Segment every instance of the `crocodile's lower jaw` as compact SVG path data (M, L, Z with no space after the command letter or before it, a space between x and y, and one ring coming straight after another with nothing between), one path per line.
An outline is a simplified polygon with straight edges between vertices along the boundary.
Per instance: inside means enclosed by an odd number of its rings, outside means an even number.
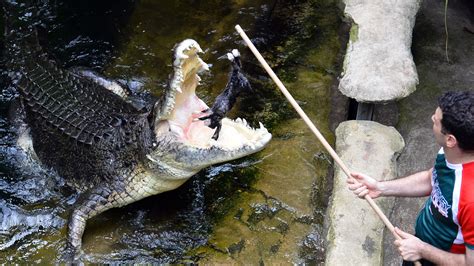
M195 90L200 80L198 74L202 71L209 70L207 64L199 58L198 53L202 51L198 44L192 40L185 40L175 48L174 63L174 73L171 80L169 90L165 93L165 98L161 103L165 106L160 111L162 112L156 116L160 118L155 123L155 132L157 137L168 134L174 134L179 141L188 146L201 149L208 149L215 147L223 150L234 151L245 148L248 154L261 150L271 139L271 135L263 125L259 122L259 128L255 129L251 128L247 123L245 119L239 119L232 120L225 117L222 121L222 126L218 140L211 139L215 130L206 126L205 122L201 121L194 121L200 112L209 108L203 101L196 96Z
M271 139L271 135L265 127L260 122L260 127L255 129L251 128L247 123L245 119L238 118L234 120L224 118L222 121L222 127L219 136L217 140L212 139L215 129L208 128L202 121L192 122L188 126L182 127L171 122L163 122L157 132L159 136L164 133L170 134L174 134L179 141L186 145L202 149L208 149L212 147L217 147L226 150L236 150L246 146L257 149L262 148Z

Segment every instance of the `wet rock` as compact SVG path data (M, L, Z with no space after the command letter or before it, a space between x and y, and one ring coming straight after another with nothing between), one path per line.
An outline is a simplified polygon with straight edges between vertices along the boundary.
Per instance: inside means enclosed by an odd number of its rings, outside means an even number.
M327 242L326 265L382 265L382 249L384 225L380 219L365 201L357 198L347 187L346 181L347 177L338 167L335 173L333 193L327 213ZM351 171L364 173L380 180L393 179L396 175L395 161L404 146L404 142L400 134L392 127L387 127L375 122L367 121L348 121L339 125L336 131L336 149L341 158L347 165ZM384 213L393 206L393 198L384 198L375 200Z
M345 95L355 99L360 102L384 102L403 98L415 91L418 80L417 72L411 52L412 32L415 21L415 17L420 5L420 0L404 1L345 0L345 12L352 22L352 27L350 33L350 38L345 57L344 68L339 86L339 90Z
M24 241L30 235L41 231L60 228L66 222L56 215L53 210L47 208L31 211L26 211L8 203L4 200L0 198L0 251L3 251L15 245L19 245L18 242Z
M242 240L238 242L230 245L227 249L230 254L240 253L242 249L243 249L245 245L245 241L243 240Z

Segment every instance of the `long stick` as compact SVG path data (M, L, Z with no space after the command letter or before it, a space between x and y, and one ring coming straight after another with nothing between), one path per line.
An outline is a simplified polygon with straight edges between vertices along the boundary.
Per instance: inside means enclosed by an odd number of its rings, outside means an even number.
M329 144L324 137L310 120L305 113L294 99L280 80L276 75L256 48L243 30L238 24L234 27L241 36L261 64L291 104L307 125L313 132L326 149L330 154L334 160L341 168L348 178L352 178L350 172L348 168ZM393 224L392 224L378 206L368 194L364 198L369 204L386 226L391 232L397 240L401 240L401 237L395 232ZM421 263L418 261L414 261L415 266L421 266Z
M280 80L269 66L256 48L243 30L239 25L236 25L235 28L240 35L261 64L291 104L307 125L316 136L330 154L334 160L341 168L348 178L352 178L350 172L348 168L330 145L304 112L288 91ZM399 235L395 233L394 228L392 224L378 206L369 195L365 195L365 199L373 209L387 227L397 239L402 239Z

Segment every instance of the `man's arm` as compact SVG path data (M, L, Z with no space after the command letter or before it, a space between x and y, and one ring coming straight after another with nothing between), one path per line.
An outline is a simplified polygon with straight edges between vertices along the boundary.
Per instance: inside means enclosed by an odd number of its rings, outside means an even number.
M362 198L367 194L373 198L376 198L382 196L394 196L415 197L428 196L431 192L432 189L431 182L432 169L428 169L402 178L386 181L379 181L367 175L356 173L352 173L352 178L346 179L349 185L349 189L353 191L357 195Z
M411 261L415 261L423 258L437 265L454 265L458 266L469 265L474 265L474 250L466 247L466 254L456 254L441 250L429 244L422 241L418 238L395 227L395 232L403 239L399 240L395 240L395 244L398 248L400 253L404 260Z

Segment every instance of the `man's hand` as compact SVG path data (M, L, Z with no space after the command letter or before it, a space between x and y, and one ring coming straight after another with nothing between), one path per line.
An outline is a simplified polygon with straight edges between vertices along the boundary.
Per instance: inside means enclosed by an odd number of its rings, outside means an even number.
M380 196L382 192L380 188L380 182L369 176L364 174L356 173L351 173L352 178L348 178L347 181L349 189L360 198L364 198L367 194L372 198L376 198Z
M452 253L442 250L427 243L414 236L399 229L395 227L395 232L401 239L394 242L404 260L409 261L416 261L422 258L433 263L435 265L455 265L459 266L470 265L474 265L474 250L467 248L466 250L466 254L458 254Z
M409 261L419 261L422 257L422 250L424 246L424 242L418 238L411 234L405 232L395 227L395 233L403 239L393 241L397 247L400 253L404 260Z

